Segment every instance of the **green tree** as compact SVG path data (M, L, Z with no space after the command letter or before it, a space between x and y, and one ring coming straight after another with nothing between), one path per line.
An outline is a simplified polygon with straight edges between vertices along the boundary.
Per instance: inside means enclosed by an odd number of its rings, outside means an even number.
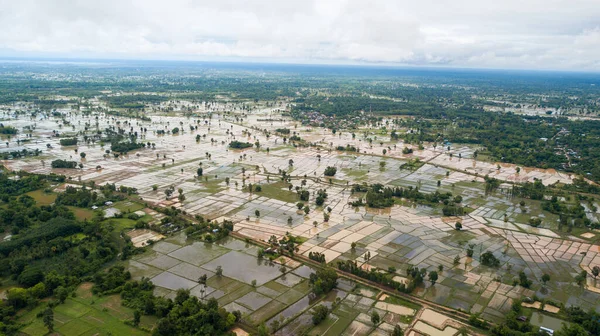
M216 269L215 274L220 277L223 275L223 271L222 266L220 266L220 265L216 267Z
M575 278L576 283L581 286L585 284L587 279L587 271L583 270L585 271L581 271Z
M22 288L12 288L7 291L7 302L12 306L17 309L21 308L27 305L28 299L28 293L26 289Z
M48 307L44 310L43 315L43 322L49 333L52 333L54 330L54 314L52 308Z
M319 324L326 319L329 314L329 309L325 306L321 304L313 308L312 317L312 322L315 326Z
M309 282L313 288L313 292L317 295L325 294L329 292L337 286L337 282L338 276L336 271L330 268L324 269L318 269L315 273L311 273L309 278Z
M432 286L435 285L435 284L438 279L438 273L435 271L431 271L428 276L428 277L432 284Z
M29 289L29 292L32 297L40 299L46 296L47 289L45 284L42 282L39 283Z
M372 314L371 315L371 321L375 327L376 326L380 323L380 316L377 311L373 310Z
M134 310L133 323L133 324L135 327L139 326L139 325L141 318L141 313L138 309Z
M530 288L531 287L532 281L528 279L527 275L522 271L519 274L519 283L522 287L526 288Z
M395 325L393 330L391 334L393 336L403 336L404 334L402 329L399 325Z
M64 303L67 298L69 294L69 293L68 289L62 286L58 286L54 291L54 294L57 299L61 304Z
M329 166L325 169L324 174L326 176L334 176L336 174L337 170L337 168L335 167Z
M541 278L541 279L545 285L548 281L550 281L550 275L549 275L545 273L544 273Z
M259 325L257 329L257 336L269 336L270 334L270 332L267 326L263 323Z
M589 336L590 334L580 325L576 323L572 323L568 324L564 323L561 329L554 333L555 336Z
M473 257L474 251L474 244L469 244L469 245L466 251L467 253L467 257Z
M482 265L484 265L490 267L497 267L500 265L500 261L489 251L487 251L480 256Z

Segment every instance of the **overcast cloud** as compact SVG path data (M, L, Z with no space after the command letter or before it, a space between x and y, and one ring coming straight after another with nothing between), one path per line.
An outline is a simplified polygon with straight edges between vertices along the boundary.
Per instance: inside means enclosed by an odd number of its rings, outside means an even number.
M219 60L250 60L325 63L378 63L472 67L584 70L600 71L600 0L339 0L186 0L0 0L0 55L23 56L42 55L158 59Z

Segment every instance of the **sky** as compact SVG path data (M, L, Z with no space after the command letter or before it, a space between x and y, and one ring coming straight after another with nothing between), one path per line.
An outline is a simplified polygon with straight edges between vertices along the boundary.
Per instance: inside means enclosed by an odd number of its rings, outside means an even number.
M234 61L341 64L364 64L453 67L600 71L600 0L316 0L5 0L0 0L0 57L48 57Z

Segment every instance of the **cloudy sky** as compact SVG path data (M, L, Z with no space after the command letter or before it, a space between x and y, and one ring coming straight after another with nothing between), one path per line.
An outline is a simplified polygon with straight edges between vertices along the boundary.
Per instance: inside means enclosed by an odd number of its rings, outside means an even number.
M238 60L313 63L365 63L431 66L540 69L585 70L600 71L600 0L167 0L0 0L0 56L83 57L106 58L210 60Z

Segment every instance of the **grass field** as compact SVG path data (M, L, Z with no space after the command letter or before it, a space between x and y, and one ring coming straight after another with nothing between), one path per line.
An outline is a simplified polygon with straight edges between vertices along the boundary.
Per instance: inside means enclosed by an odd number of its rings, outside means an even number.
M314 327L307 335L340 335L350 324L354 320L352 318L337 316L334 311L327 319L317 326Z
M367 170L351 169L345 169L345 168L341 170L349 177L353 177L357 180L361 180L365 178L366 178L368 172Z
M416 311L420 310L422 307L418 304L399 297L393 296L390 296L386 297L385 302L389 303L403 306L414 309Z
M88 220L92 219L94 215L94 211L90 209L86 209L72 206L67 206L74 214L77 219L79 220L83 220L87 219Z
M271 198L290 203L297 203L299 200L297 193L287 190L289 184L281 182L275 182L277 183L267 184L261 185L262 191L255 194L257 194L266 197Z
M124 229L130 229L134 228L135 224L136 221L126 218L111 218L106 221L109 221L115 224L115 230L116 232L120 232Z
M36 190L25 194L31 197L36 201L37 205L49 205L55 202L57 195L56 193L46 193L42 190ZM78 220L82 220L87 219L89 220L93 218L94 212L90 209L81 208L73 206L67 206L74 214Z
M202 179L201 186L202 189L200 189L201 192L212 193L210 194L221 192L219 191L224 190L224 188L222 184L223 180L221 179L216 179L212 178L211 180L210 177L208 181Z
M76 297L69 297L65 302L54 308L55 331L59 334L67 336L90 335L150 335L145 331L128 325L123 322L133 318L133 310L122 306L120 297L116 295L102 297L92 296L90 283L83 283L76 291ZM33 310L22 315L18 321L26 325L21 331L27 335L44 335L48 333L41 319L36 317L37 313L45 309L45 305L41 304ZM145 328L151 329L157 321L155 317L142 316L140 325Z
M42 190L35 190L27 193L25 194L31 197L36 201L37 205L49 205L55 202L56 198L57 198L57 194L53 193L46 193Z
M136 211L141 210L145 207L143 205L135 202L129 201L125 200L127 201L118 202L113 205L116 208L123 213L135 212Z

